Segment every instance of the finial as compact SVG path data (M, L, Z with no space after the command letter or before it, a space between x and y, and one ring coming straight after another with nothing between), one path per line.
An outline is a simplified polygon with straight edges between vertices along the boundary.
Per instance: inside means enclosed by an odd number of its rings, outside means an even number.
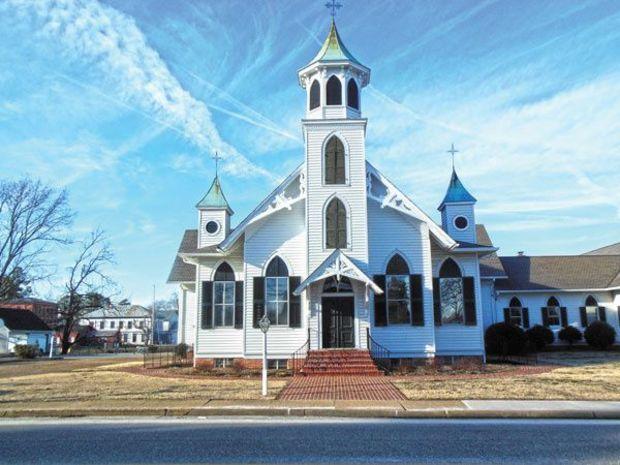
M335 16L337 12L343 5L335 0L331 0L325 4L325 7L331 10L332 21L334 21Z
M452 158L452 168L454 172L455 163L454 165L454 157L455 153L458 153L459 151L455 149L454 144L453 142L451 145L451 149L446 152L449 153L450 153Z
M217 178L218 174L218 170L219 162L221 158L216 150L215 155L212 156L212 157L215 161L215 175Z

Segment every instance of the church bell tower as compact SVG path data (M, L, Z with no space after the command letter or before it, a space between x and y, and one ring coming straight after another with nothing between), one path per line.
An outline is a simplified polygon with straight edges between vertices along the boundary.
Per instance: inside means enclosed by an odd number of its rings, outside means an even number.
M368 256L365 141L367 120L362 117L362 106L361 91L369 83L370 69L360 63L345 46L332 17L328 35L316 56L298 72L299 83L307 93L305 117L302 121L306 155L306 178L309 269L313 269L336 249L340 249L363 267L367 266Z

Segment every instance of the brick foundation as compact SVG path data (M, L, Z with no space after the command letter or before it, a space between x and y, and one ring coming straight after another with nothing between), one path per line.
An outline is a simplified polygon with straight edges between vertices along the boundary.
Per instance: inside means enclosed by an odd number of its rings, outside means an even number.
M232 368L240 370L248 369L249 370L258 369L262 369L262 359L233 358L232 364ZM215 358L196 358L194 364L195 368L207 369L211 369L215 368ZM287 360L287 364L290 369L291 360Z

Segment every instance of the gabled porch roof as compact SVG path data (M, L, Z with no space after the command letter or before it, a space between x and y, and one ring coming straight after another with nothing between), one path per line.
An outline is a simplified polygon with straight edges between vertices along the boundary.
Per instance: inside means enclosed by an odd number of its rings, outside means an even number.
M373 282L373 280L365 273L343 252L339 249L335 249L333 253L328 256L294 291L294 295L300 295L306 287L315 282L333 276L337 277L344 276L350 279L362 282L376 294L382 294L383 290Z

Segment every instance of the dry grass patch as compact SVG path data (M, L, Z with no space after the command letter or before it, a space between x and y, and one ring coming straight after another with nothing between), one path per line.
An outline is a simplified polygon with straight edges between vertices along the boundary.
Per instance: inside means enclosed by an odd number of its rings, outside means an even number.
M431 399L508 399L531 400L620 400L620 360L615 359L603 363L557 368L546 373L509 376L493 376L465 379L452 378L446 375L421 379L413 377L395 377L392 382L410 399L418 400Z

